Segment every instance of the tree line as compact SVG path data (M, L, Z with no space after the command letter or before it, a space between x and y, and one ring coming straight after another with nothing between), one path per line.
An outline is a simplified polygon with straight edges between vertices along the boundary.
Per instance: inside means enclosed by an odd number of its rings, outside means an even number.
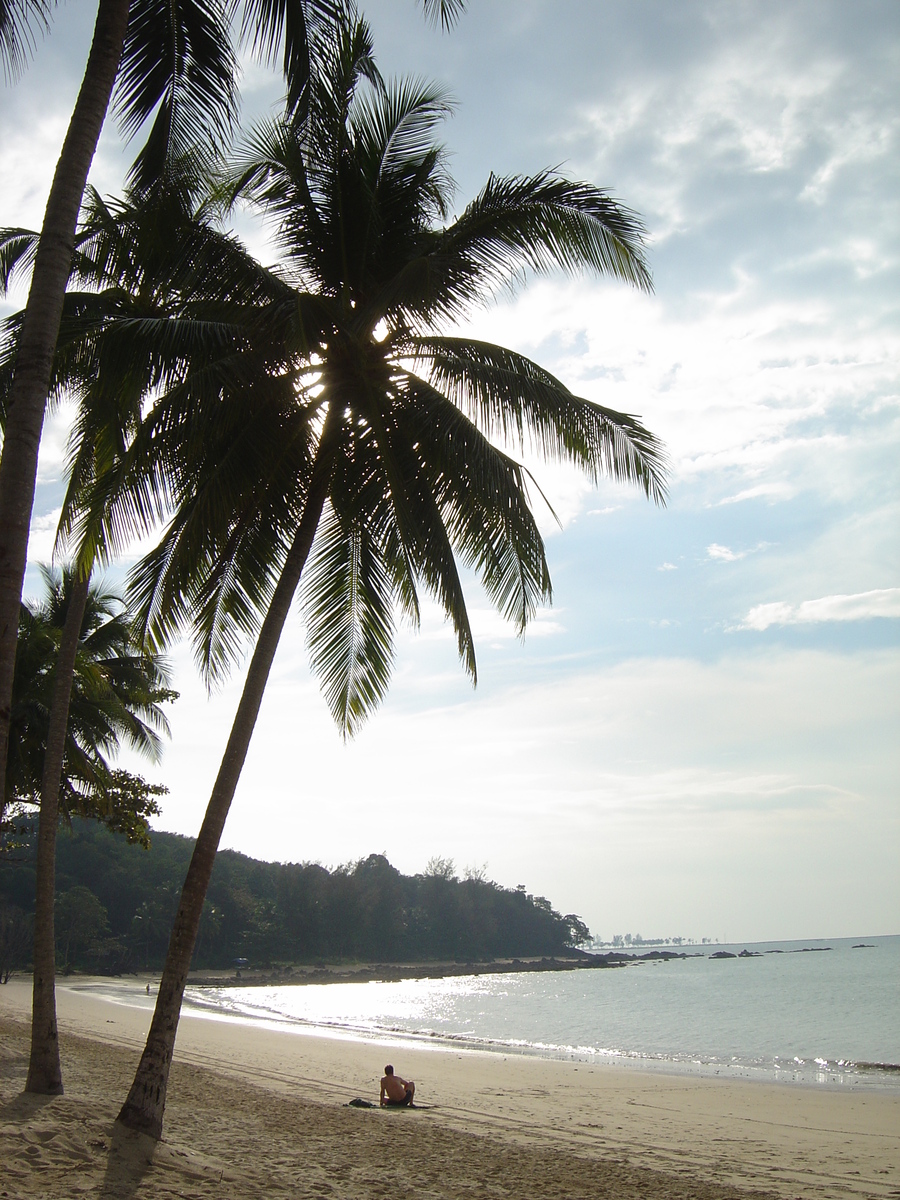
M458 877L450 861L434 858L422 874L404 875L379 853L330 870L316 863L266 863L228 849L217 855L192 964L199 969L225 969L246 958L252 968L269 969L290 964L372 963L470 961L562 955L590 937L586 924L573 914L561 915L546 898L499 885L475 871ZM162 968L180 889L195 844L189 837L154 831L148 851L94 821L77 819L58 839L56 918L57 962L59 969L114 973ZM27 921L34 898L34 838L26 836L19 851L0 860L0 928ZM29 965L28 938L6 949L6 969Z

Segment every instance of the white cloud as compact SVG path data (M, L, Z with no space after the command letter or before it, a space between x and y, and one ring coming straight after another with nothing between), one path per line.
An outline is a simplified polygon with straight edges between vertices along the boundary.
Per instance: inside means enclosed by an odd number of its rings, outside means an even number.
M750 610L739 629L762 631L774 625L782 626L831 621L853 621L877 618L900 618L900 588L888 588L847 595L832 595L795 604L776 602L757 605Z
M39 450L37 485L61 484L65 477L65 467L68 444L71 428L76 414L72 405L65 404L46 414Z
M881 301L875 296L864 314L844 309L853 295L834 290L783 298L766 274L742 278L736 270L732 288L686 298L684 292L648 297L619 286L585 281L535 280L522 295L475 315L464 328L469 334L515 347L547 367L577 393L619 411L636 413L664 442L671 459L673 496L691 494L691 502L712 507L764 497L773 503L803 497L844 500L859 498L860 487L889 447L900 444L897 363L900 359L900 337L881 316ZM566 524L580 511L600 509L589 488L577 486L575 473L535 464L535 475Z
M717 185L727 172L733 194L746 181L774 175L805 205L823 206L850 172L864 173L895 156L899 125L892 102L892 83L898 69L895 39L886 34L877 53L870 53L865 74L853 54L835 36L811 37L803 8L744 5L708 10L702 36L710 37L704 53L687 57L676 40L663 67L641 78L632 72L600 98L582 103L576 113L567 112L569 142L582 151L579 169L590 177L609 178L611 162L621 186L622 171L634 170L635 145L652 168L627 179L628 187L640 186L640 209L654 212L654 233L664 240L709 219L730 200ZM698 176L706 178L707 188L697 187ZM821 32L829 21L823 16Z
M52 560L57 529L61 513L61 507L50 512L33 516L30 528L27 555L28 562L39 563L48 563Z
M657 568L658 571L663 572L673 571L678 569L676 565L670 562L665 562L658 567Z
M796 494L796 488L784 481L773 481L746 488L735 494L725 497L717 502L717 506L724 506L760 498L769 498L773 500L789 500Z
M4 120L0 134L0 160L3 166L4 189L3 204L5 215L13 218L20 227L39 230L54 169L66 131L68 119L64 112L52 111L34 114L27 123ZM10 298L10 309L17 307L27 298L27 281L20 280Z
M735 551L726 546L713 543L707 546L707 558L714 561L731 562L738 561L767 548L768 542L759 542L756 546L739 551Z
M507 620L498 612L491 608L474 607L469 605L469 614L470 623L475 641L495 642L515 639L519 636L513 623ZM564 627L557 618L562 610L538 609L533 618L529 622L524 636L528 639L538 637L548 637L565 631ZM442 620L442 636L456 638L448 623Z
M880 159L888 159L896 153L897 142L900 138L900 121L887 105L870 104L854 113L845 114L840 118L828 122L827 135L830 144L828 156L811 177L799 198L820 205L824 204L831 188L840 173L848 169L858 170Z

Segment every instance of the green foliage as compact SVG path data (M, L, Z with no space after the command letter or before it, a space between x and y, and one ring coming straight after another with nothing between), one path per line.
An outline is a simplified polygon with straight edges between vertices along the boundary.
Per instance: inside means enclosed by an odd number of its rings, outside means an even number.
M162 785L149 784L142 778L119 768L109 770L101 788L87 795L79 795L77 812L78 816L99 819L113 832L123 834L128 842L150 849L151 837L149 824L151 817L158 815L160 810L156 798L168 794L168 788Z
M107 911L93 892L87 886L77 885L57 896L55 918L55 929L58 947L62 950L62 969L69 969L70 956L75 957L79 949L88 949L108 930Z
M560 954L589 937L586 925L573 915L561 916L547 900L479 878L456 879L450 860L438 859L442 871L404 877L380 854L329 871L317 864L277 864L260 862L230 850L219 852L202 918L194 966L227 969L237 957L247 957L254 966L271 963L472 961ZM95 823L75 820L58 840L57 879L62 901L89 888L86 910L108 914L109 935L73 936L69 956L73 964L94 970L158 968L163 960L182 882L193 848L193 840L155 831L147 853ZM33 906L33 852L29 847L12 861L0 862L0 902L27 911Z
M120 598L110 588L94 583L89 592L75 668L60 797L63 819L79 816L99 819L134 842L149 845L149 819L159 812L157 798L168 791L109 763L123 738L152 760L158 759L161 747L160 734L169 730L161 705L177 696L168 686L168 669L161 657L141 651L135 640L128 615ZM16 817L23 807L39 805L56 658L74 581L72 569L59 572L43 569L47 595L41 604L22 604L14 684L6 781L4 825L14 831Z
M452 859L439 856L434 856L427 862L425 873L426 877L442 879L446 881L455 881L457 878L455 864Z
M32 921L21 908L0 897L0 983L6 984L12 971L26 966L30 956L32 940Z

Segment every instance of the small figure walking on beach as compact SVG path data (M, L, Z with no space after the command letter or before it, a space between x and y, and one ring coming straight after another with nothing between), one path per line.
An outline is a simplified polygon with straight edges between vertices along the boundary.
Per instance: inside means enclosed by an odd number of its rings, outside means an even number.
M387 1064L384 1069L385 1074L381 1080L380 1105L392 1107L414 1107L413 1101L415 1092L415 1083L404 1079L394 1073L393 1065Z

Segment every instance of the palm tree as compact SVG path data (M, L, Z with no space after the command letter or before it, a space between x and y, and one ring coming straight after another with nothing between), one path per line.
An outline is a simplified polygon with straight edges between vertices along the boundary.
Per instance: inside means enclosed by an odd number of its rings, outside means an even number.
M161 544L134 572L133 589L150 643L159 646L184 628L193 627L196 653L210 682L222 676L248 635L256 638L242 696L182 893L148 1041L120 1121L159 1137L182 996L215 853L244 760L283 625L301 581L311 657L338 725L350 736L385 694L390 674L396 609L416 623L422 586L439 600L456 633L461 660L475 680L475 656L457 560L476 571L493 603L521 630L551 590L543 543L528 503L529 474L509 451L517 444L574 464L594 479L605 473L636 484L657 501L663 494L662 448L638 420L578 398L550 374L517 352L439 331L526 270L594 270L649 288L639 220L601 190L552 175L491 179L457 220L448 221L453 187L433 131L449 107L441 91L413 81L386 86L375 71L367 26L349 16L316 35L317 70L304 112L263 126L250 137L216 196L257 205L274 223L283 261L267 271L211 225L209 199L179 217L167 241L177 248L179 286L144 279L140 294L148 309L123 319L111 312L85 335L86 354L118 378L133 362L152 364L152 404L116 470L96 478L80 516L103 527L110 551L155 516L171 517ZM110 212L109 228L84 242L85 258L110 274L119 260L107 247L128 241L147 213L128 203Z
M57 572L43 568L46 596L40 605L23 604L21 610L4 799L10 804L40 805L34 936L34 977L32 1047L26 1090L54 1094L62 1091L55 1004L55 836L48 836L47 767L58 704L59 647L73 627L72 612L78 622L62 749L54 766L56 785L54 814L98 817L133 841L147 842L147 819L158 810L154 797L165 790L147 785L142 779L111 765L110 757L123 739L155 761L161 751L160 732L169 732L160 704L176 696L168 687L168 669L158 656L144 652L135 642L128 613L116 593L101 585L88 586L73 567Z
M148 187L133 184L131 191L144 219L132 222L126 239L115 236L119 229L109 209L90 191L85 230L77 239L78 246L101 247L96 262L81 248L76 248L74 281L87 290L68 289L51 382L51 400L65 395L76 401L79 415L73 431L68 487L58 539L71 541L79 496L91 479L127 461L129 440L140 417L143 396L154 384L155 348L139 360L133 343L127 348L128 363L111 363L108 344L99 358L83 339L85 328L101 326L112 317L132 319L166 303L146 281L164 279L184 303L189 286L182 265L186 260L206 276L215 268L211 254L199 254L190 229L188 247L159 233L163 226L168 234L178 222L187 180L192 179L202 156L196 154L167 163L167 170ZM102 525L90 522L77 532L77 565L53 676L53 694L43 770L37 862L35 965L31 1063L26 1090L54 1094L62 1087L55 1014L54 906L55 842L72 676L93 561L110 559ZM7 320L0 350L0 409L3 413L12 385L23 314ZM0 248L7 248L10 268L34 249L39 236L15 231ZM126 808L138 795L119 772L119 791Z
M105 820L124 833L123 776L110 763L123 739L152 761L159 762L162 746L160 734L170 732L161 705L177 696L169 687L169 669L162 658L143 649L137 642L124 601L112 588L95 582L90 586L80 629L66 739L60 813L66 819L76 815ZM22 603L11 719L12 738L5 781L6 803L39 806L52 698L54 668L77 578L73 567L57 570L41 567L45 593L42 602ZM146 826L145 814L135 813L139 823L128 822L130 840L144 840ZM146 816L157 811L152 802Z
M56 169L36 252L28 258L32 274L0 464L0 775L4 770L9 738L9 704L14 666L18 607L21 601L41 435L67 279L71 270L76 225L87 177L117 79L123 130L132 135L157 111L148 139L133 168L132 177L146 184L205 127L216 137L228 131L235 111L235 61L228 37L233 2L221 0L99 0L93 42L80 91ZM308 34L320 21L332 18L341 0L245 0L242 32L264 56L272 57L282 44L288 108L301 110L309 71ZM9 78L22 69L34 42L34 27L48 28L52 0L0 0L0 59ZM422 0L426 14L449 26L464 7L462 0ZM7 271L0 255L0 273Z

